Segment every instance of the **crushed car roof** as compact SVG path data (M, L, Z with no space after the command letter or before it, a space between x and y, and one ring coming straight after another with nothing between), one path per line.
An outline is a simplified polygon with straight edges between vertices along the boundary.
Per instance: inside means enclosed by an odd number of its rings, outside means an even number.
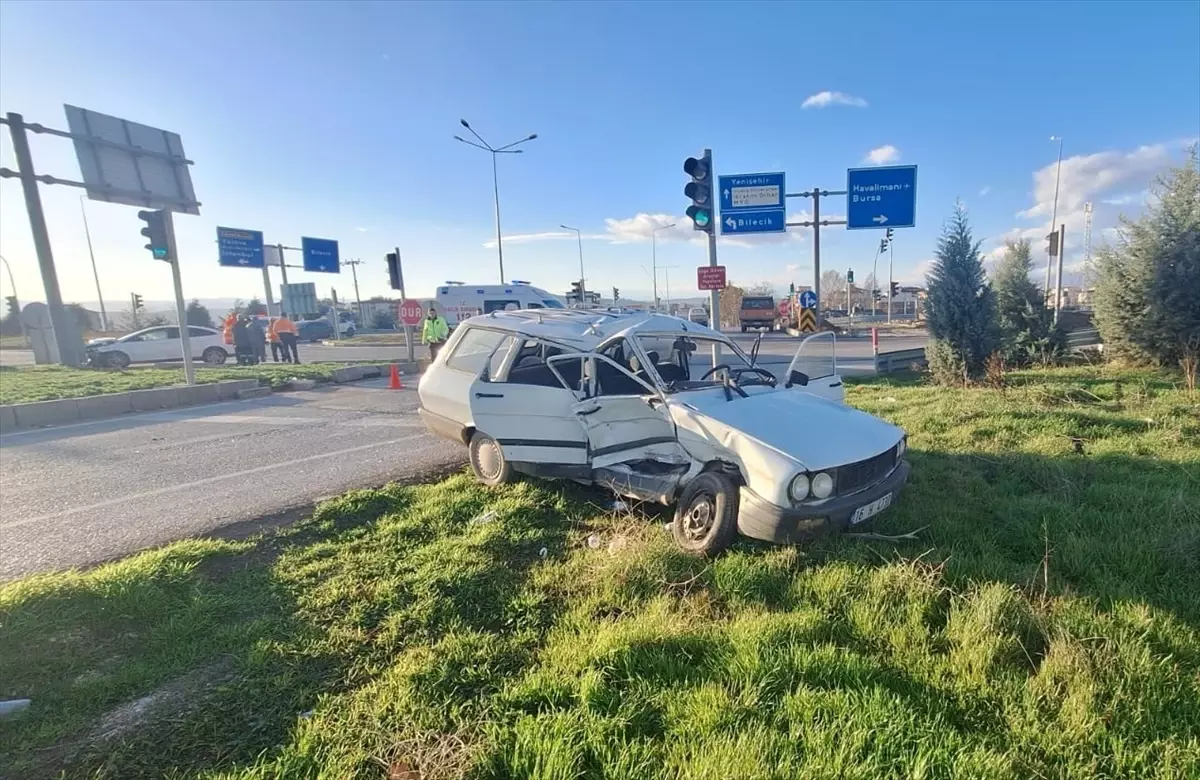
M510 311L498 311L469 319L464 324L492 327L515 332L533 338L540 338L576 345L583 349L592 349L616 335L632 336L641 333L686 332L727 342L727 337L702 325L669 315L654 313L618 313L590 310L529 309Z

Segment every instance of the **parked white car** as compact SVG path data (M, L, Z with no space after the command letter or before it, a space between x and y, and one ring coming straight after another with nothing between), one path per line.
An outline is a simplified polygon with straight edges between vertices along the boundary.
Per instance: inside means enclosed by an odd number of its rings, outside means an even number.
M730 544L736 533L773 542L797 542L831 530L842 530L871 518L892 504L909 471L904 430L843 404L843 384L835 370L833 333L822 333L802 341L783 383L753 360L725 335L682 319L659 314L619 315L567 310L499 312L469 319L457 329L419 383L420 413L430 431L468 445L473 472L490 486L508 481L514 472L595 483L626 497L677 505L672 531L679 546L694 553L713 554Z
M689 309L688 314L688 320L691 322L706 326L709 326L709 317L707 309L698 307Z
M96 339L87 343L86 349L90 362L95 365L124 368L133 363L171 361L182 360L183 352L181 335L178 326L159 326L144 329L116 339ZM231 347L226 346L220 332L211 328L199 326L189 326L189 342L193 358L211 364L223 364L231 353Z

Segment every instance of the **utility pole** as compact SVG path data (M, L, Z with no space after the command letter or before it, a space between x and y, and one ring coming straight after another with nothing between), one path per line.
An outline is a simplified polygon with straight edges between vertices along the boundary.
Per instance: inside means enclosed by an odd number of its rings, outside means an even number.
M361 259L354 259L341 262L343 266L350 266L352 270L352 276L355 294L356 306L360 322L363 318L362 309L356 270L357 265L362 263Z
M1051 141L1058 140L1058 159L1056 168L1055 189L1052 211L1051 230L1051 234L1055 233L1057 229L1057 204L1059 192L1063 147L1063 136L1050 136ZM1051 275L1051 268L1053 260L1053 255L1048 252L1045 278L1044 295L1044 300L1049 294ZM1059 248L1061 254L1061 245Z
M587 300L582 247L581 233L580 229L560 224L560 228L575 232L577 236L579 255L580 277L580 293L581 303Z
M813 251L814 263L814 278L813 291L817 298L817 319L819 328L821 308L823 304L820 285L821 270L820 265L820 226L845 225L847 220L820 220L820 198L829 196L846 195L848 191L842 190L831 191L814 188L813 190L796 193L786 193L785 197L802 197L813 198L813 220L786 223L786 227L812 227L814 231Z
M653 305L656 309L659 304L657 285L656 243L656 236L659 231L676 227L676 223L652 228L652 272L653 298ZM715 248L710 253L710 265L715 265Z

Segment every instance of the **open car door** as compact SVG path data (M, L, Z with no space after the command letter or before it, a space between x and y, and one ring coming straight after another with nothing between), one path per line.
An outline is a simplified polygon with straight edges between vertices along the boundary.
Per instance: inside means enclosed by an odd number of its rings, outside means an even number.
M544 477L586 478L589 473L587 454L587 436L580 428L573 408L577 398L566 381L556 372L562 385L552 380L543 384L532 384L509 376L510 350L515 351L512 336L506 336L489 356L488 363L468 388L471 417L476 429L495 439L506 459L518 471ZM575 355L574 362L576 376L580 373L581 356ZM560 366L570 375L571 363Z
M835 334L831 332L816 333L804 339L799 346L784 378L785 387L805 391L833 401L844 402L844 389L842 379L836 369L836 343Z

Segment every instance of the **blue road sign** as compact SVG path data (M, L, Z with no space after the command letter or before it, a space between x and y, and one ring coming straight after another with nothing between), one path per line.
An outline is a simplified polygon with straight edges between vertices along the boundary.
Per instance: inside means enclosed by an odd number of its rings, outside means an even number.
M817 302L817 295L811 290L805 290L799 297L799 302L802 309L812 309L816 308Z
M719 185L721 233L761 233L786 231L785 176L783 172L719 176Z
M847 229L879 229L915 226L916 184L917 166L890 166L854 169L849 169L847 183Z
M263 233L259 231L222 227L217 227L218 258L220 266L252 268L261 269L264 265L264 252Z
M301 241L304 270L308 272L340 273L340 266L338 244L336 240L302 237Z

